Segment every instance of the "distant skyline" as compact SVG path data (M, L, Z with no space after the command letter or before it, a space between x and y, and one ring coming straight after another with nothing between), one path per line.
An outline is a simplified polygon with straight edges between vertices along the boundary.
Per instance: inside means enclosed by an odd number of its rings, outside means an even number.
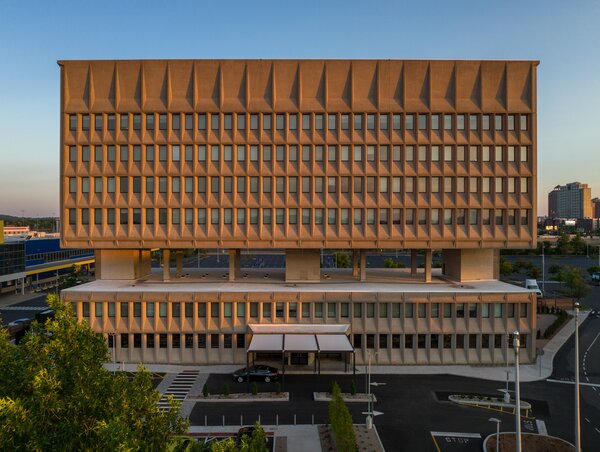
M473 1L454 2L442 1L402 2L307 1L293 4L279 1L208 3L197 1L176 1L168 3L149 1L87 3L71 1L55 2L0 0L0 56L4 64L0 77L0 213L21 216L59 215L59 68L55 61L63 59L258 58L371 58L394 59L539 59L538 73L538 216L547 213L547 194L554 186L576 181L589 184L593 197L600 197L600 130L596 105L600 104L600 63L597 46L600 41L600 2L518 1L491 2Z

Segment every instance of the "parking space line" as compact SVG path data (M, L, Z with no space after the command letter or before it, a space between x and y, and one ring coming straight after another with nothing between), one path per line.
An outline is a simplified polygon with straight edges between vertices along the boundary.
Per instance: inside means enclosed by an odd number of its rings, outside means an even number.
M434 435L433 436L433 432L430 432L432 439L436 448L437 452L441 452L439 445L438 445Z
M481 434L477 433L471 433L449 432L437 432L434 431L430 432L432 436L450 436L457 437L470 438L474 438L481 439Z

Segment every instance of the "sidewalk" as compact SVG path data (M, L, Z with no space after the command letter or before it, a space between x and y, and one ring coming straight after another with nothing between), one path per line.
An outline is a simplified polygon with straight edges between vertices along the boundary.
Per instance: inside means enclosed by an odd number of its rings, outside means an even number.
M318 428L318 425L283 425L279 426L265 425L263 427L266 433L274 435L274 450L279 451L295 452L316 451L321 450ZM188 431L191 436L218 436L219 434L230 435L235 435L241 426L210 426L206 427L198 426L191 426Z

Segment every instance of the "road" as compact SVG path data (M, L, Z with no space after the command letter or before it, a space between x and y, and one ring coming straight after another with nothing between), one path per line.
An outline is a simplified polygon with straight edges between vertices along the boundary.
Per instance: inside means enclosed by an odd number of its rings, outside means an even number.
M6 325L10 322L20 318L26 318L33 319L37 313L44 308L47 308L47 304L46 300L47 294L41 294L34 298L8 306L0 307L0 324Z
M590 314L587 319L580 327L580 382L585 383L600 384L600 314L598 310L595 314ZM600 444L600 387L593 387L582 385L580 389L581 421L581 432L582 438L596 438L596 444ZM554 362L554 370L550 379L574 381L574 362L575 358L574 347L574 337L571 337L564 345L556 356ZM569 393L565 403L574 403L574 386L569 384L550 383L555 386L564 386L569 388Z

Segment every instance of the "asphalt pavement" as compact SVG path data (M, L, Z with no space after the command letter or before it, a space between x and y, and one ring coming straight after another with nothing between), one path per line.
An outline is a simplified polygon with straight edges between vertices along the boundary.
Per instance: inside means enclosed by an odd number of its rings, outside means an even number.
M6 326L9 322L22 318L26 318L33 319L38 312L48 307L46 300L47 294L40 294L40 295L33 297L21 302L17 302L8 306L4 305L0 307L0 323ZM16 301L19 296L13 296Z

